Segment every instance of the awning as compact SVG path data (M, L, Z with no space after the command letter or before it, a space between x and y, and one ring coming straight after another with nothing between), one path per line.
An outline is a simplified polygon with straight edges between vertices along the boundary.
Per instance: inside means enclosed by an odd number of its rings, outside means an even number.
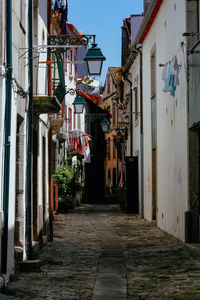
M87 99L91 100L93 103L100 103L102 102L102 98L99 96L91 94L86 93L80 90L79 90L78 94L79 92L79 94Z

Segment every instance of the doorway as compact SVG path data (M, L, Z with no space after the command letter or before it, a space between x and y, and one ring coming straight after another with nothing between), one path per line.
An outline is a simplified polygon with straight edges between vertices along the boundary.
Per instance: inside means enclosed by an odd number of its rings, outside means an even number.
M126 167L126 199L125 212L127 213L131 213L138 214L139 212L139 198L138 179L138 157L135 156L125 157Z
M38 132L35 128L33 131L33 167L34 165L33 170L33 240L36 241L37 241L39 236L38 233Z
M42 184L42 188L43 194L42 192L43 198L43 235L45 235L47 234L46 225L46 140L44 136L42 138L42 180L43 180Z
M152 147L152 220L156 221L157 223L157 117L156 86L156 47L154 46L151 53L151 127Z

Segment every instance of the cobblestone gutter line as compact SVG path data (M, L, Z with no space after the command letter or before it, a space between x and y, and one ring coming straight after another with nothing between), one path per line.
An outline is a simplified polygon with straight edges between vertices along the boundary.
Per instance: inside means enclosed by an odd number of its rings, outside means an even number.
M119 238L113 229L110 225L106 223L106 215L101 214L98 216L89 215L92 223L93 223L102 239L102 246L101 255L97 271L97 277L93 294L92 300L96 300L107 299L113 300L117 299L126 300L127 298L127 283L125 274L124 255Z

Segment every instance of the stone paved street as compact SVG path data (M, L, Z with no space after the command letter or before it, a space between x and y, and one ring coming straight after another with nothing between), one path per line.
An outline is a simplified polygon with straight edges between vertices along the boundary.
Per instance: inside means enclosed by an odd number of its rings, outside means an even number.
M49 242L43 249L40 258L42 263L41 272L35 273L18 273L8 286L6 290L6 295L0 294L0 299L22 300L20 299L35 300L49 299L62 300L94 300L155 299L200 299L200 257L191 255L182 243L139 217L121 213L117 205L82 205L71 213L55 215L54 233L55 237L53 242Z

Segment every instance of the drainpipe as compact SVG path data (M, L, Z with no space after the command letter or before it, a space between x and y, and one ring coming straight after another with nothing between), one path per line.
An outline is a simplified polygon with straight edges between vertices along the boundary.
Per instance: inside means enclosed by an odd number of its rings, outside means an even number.
M33 49L32 51L33 45L33 28L32 30L33 24L33 9L32 0L29 0L28 5L28 59L29 65L28 74L29 92L29 96L28 119L28 147L27 170L27 256L28 260L32 260L32 187L32 170L33 148L33 58Z
M133 99L132 90L132 82L124 75L122 75L123 80L130 86L130 156L133 156L133 116L132 118L133 114L133 108L132 97Z
M6 88L6 96L5 119L5 144L4 167L4 177L3 196L3 200L4 222L2 238L2 246L1 269L1 273L6 275L7 271L7 263L8 241L8 223L9 201L9 188L10 166L10 153L11 131L11 119L12 97L12 0L7 0L6 11L7 30L6 31L6 41L7 61L7 65Z
M141 183L140 191L141 199L141 217L144 218L144 177L143 179L144 174L143 165L144 167L143 160L144 162L143 143L143 70L142 72L143 65L142 61L143 55L142 57L142 52L139 48L135 49L135 50L139 52L140 56L140 157L141 155L140 160L141 169L140 173L141 179L140 177Z
M53 150L52 133L52 129L50 127L48 135L49 153L49 241L53 241L53 217L54 219L53 212L53 196L52 177L52 170ZM52 96L52 65L50 62L48 65L48 95L51 96ZM48 9L47 13L48 19L48 34L52 34L52 24L51 5L51 1L48 1L48 5L47 9ZM52 55L50 51L48 54L48 61L51 62L52 60Z

